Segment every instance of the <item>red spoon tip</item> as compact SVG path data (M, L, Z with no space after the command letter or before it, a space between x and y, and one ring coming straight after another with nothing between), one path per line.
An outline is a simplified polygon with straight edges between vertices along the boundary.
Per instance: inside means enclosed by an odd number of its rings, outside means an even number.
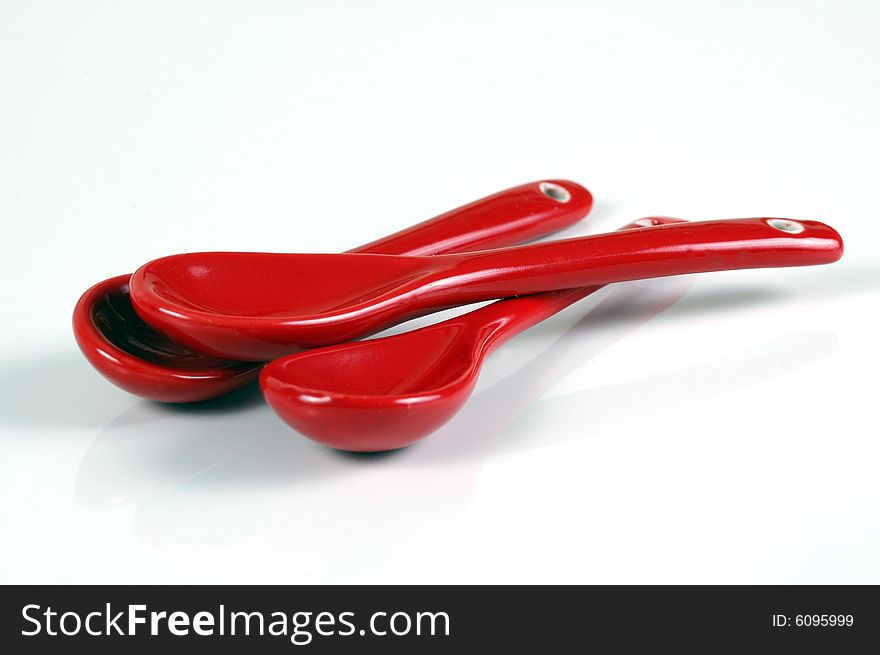
M455 415L471 394L479 371L479 356L462 346L461 333L467 324L453 320L394 337L337 345L306 352L269 362L260 375L260 385L267 403L286 423L305 436L336 449L355 452L372 452L393 450L408 446L434 432ZM427 364L427 380L412 371L421 371L421 364Z
M826 264L836 262L842 257L844 250L844 244L841 236L836 229L827 224L812 220L802 221L785 218L769 217L763 220L770 226L788 235L803 235L814 242L817 252L816 264ZM823 230L822 239L811 236L810 230L818 232L818 227Z

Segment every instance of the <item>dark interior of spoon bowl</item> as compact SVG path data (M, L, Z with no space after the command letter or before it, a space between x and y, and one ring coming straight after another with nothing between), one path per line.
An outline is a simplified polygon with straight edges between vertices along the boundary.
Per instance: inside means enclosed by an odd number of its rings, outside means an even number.
M144 288L168 304L183 310L190 309L231 316L276 318L281 319L315 315L374 300L424 274L426 262L422 259L363 254L326 255L322 254L285 255L262 253L197 253L156 260L142 269Z
M396 396L429 392L470 378L474 365L469 349L458 338L462 328L458 325L444 325L386 338L344 345L326 350L303 353L288 361L283 371L284 381L304 390L371 396Z
M100 296L91 310L92 320L104 338L118 348L138 358L167 367L185 370L191 370L244 367L253 365L218 358L193 351L173 341L148 325L136 314L130 300L129 286L125 284L109 289Z

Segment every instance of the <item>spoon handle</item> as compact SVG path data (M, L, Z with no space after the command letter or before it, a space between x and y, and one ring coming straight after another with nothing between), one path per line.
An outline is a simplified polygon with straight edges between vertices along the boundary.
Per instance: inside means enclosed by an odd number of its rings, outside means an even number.
M594 200L589 191L580 185L567 180L546 180L520 185L475 201L393 234L349 251L382 254L415 255L432 255L498 248L519 244L560 230L573 224L589 213Z
M745 218L654 226L584 237L474 253L442 256L435 259L438 274L425 305L461 304L481 300L640 279L725 270L824 264L836 261L843 253L842 239L834 229L820 222L767 218Z
M593 285L593 286L534 294L500 300L463 315L454 320L458 320L464 328L479 333L478 341L484 354L488 354L513 337L559 312L602 288L606 285ZM682 219L667 217L650 217L631 222L621 227L618 231L636 229L649 226L667 225L687 222Z

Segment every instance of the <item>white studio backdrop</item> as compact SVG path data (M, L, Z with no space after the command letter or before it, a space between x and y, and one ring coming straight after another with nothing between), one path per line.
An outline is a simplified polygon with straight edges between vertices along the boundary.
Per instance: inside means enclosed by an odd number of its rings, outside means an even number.
M204 2L5 2L0 5L0 298L5 309L0 334L0 582L737 582L880 582L877 382L880 274L876 212L880 202L880 3L876 2ZM321 448L285 427L254 392L208 407L173 408L143 401L111 386L90 368L73 343L69 315L85 288L161 255L196 250L340 251L511 185L562 176L585 184L597 198L592 216L565 236L609 230L652 213L692 219L772 215L824 220L840 230L848 248L842 261L829 267L721 273L611 287L512 341L488 361L473 401L454 421L418 446L383 456L351 456Z

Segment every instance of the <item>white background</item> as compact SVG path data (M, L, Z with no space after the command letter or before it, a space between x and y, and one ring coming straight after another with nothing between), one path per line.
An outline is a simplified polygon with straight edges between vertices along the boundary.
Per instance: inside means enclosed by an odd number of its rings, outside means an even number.
M878 2L334 2L5 2L0 5L0 205L3 320L0 335L0 582L880 582L878 394L880 270L877 216L880 199L880 6ZM610 288L516 339L487 362L476 397L451 424L417 446L385 456L351 456L324 449L286 428L253 392L206 407L175 408L143 401L108 384L77 351L68 322L76 299L89 285L167 253L213 249L340 251L500 189L544 177L568 177L589 186L598 201L590 219L565 235L612 230L638 216L662 214L694 219L769 215L826 220L840 230L848 247L843 261L828 267L723 273Z

